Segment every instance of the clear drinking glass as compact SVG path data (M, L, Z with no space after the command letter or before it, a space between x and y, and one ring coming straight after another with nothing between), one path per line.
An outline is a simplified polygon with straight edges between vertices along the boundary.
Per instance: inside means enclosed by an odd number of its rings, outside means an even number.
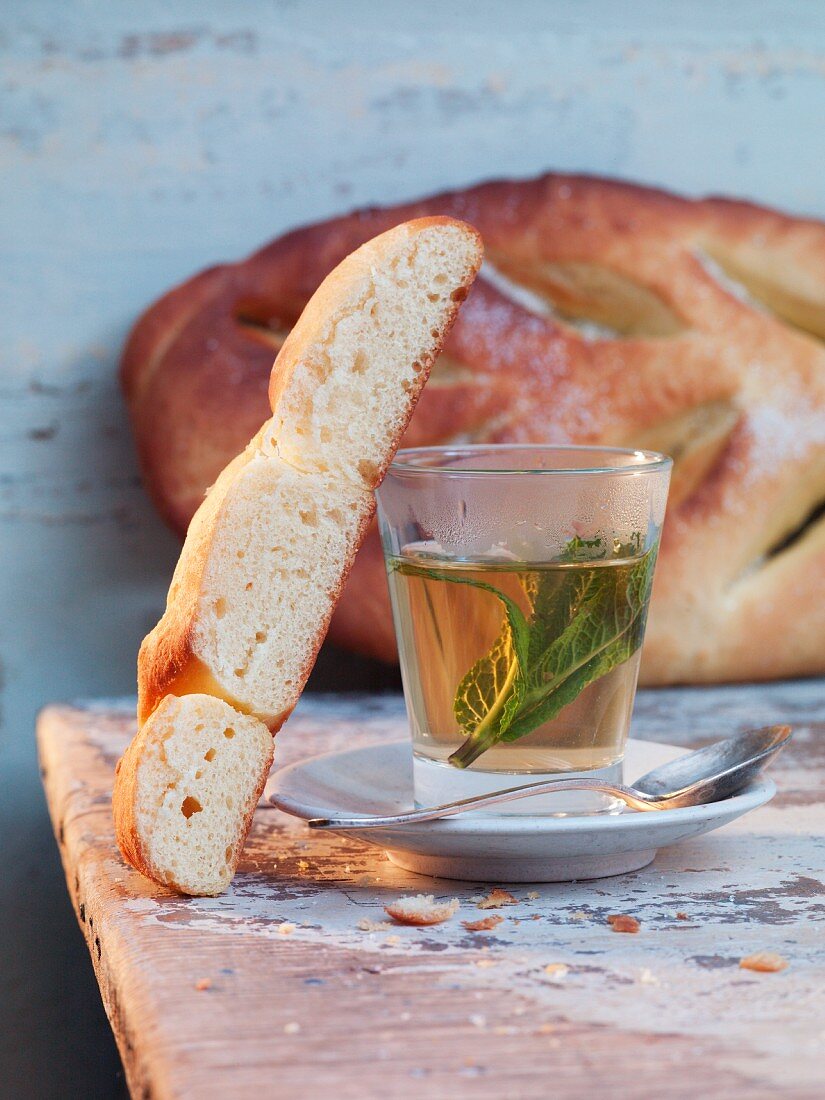
M565 446L484 445L401 450L378 492L378 511L413 746L415 798L418 805L431 805L541 779L587 777L619 782L636 686L641 648L672 463L666 456L646 451ZM572 792L519 800L503 808L513 814L616 812L622 804L602 793Z

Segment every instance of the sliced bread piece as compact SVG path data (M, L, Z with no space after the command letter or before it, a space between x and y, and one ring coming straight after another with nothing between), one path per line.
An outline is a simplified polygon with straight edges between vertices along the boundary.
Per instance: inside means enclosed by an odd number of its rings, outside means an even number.
M166 693L207 692L223 699L242 712L254 714L275 732L294 705L313 664L346 571L375 508L373 493L325 473L301 473L277 458L261 456L257 439L221 476L193 520L173 579L165 616L143 644L139 658L139 721L146 720Z
M364 244L334 269L313 295L279 352L270 380L271 431L263 433L263 441L299 470L336 471L348 480L372 490L380 482L398 444L431 367L481 265L482 247L478 232L464 223L441 217L408 221Z
M273 415L244 453L227 467L194 517L169 594L166 613L142 645L138 664L139 722L145 721L167 693L207 692L262 720L275 732L294 707L315 659L337 599L374 508L373 492L390 462L432 364L481 263L479 235L469 226L446 218L429 218L404 224L372 240L343 261L321 285L288 338L273 368L271 395Z
M234 874L257 802L260 797L272 763L273 739L267 727L257 719L238 713L225 702L207 695L194 694L181 697L167 696L137 734L118 765L114 816L117 840L124 857L145 876L180 892L198 895L216 895L226 889Z
M374 510L374 490L390 462L434 360L481 263L481 241L473 228L449 219L433 218L404 224L363 246L328 277L310 302L273 367L273 415L243 453L224 470L192 521L160 623L144 640L138 660L138 734L121 762L113 796L117 836L124 857L149 878L189 894L218 894L231 879L271 762L271 737L294 707L314 662L340 591ZM235 752L210 771L214 742L223 737L232 745L244 730Z

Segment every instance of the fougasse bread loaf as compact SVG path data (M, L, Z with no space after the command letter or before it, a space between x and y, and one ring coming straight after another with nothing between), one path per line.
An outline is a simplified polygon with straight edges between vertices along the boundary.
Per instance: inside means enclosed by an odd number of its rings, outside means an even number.
M604 179L554 173L537 179L496 181L394 207L361 211L288 233L245 260L205 272L165 296L140 319L125 350L122 373L146 484L169 522L183 531L205 487L266 416L265 388L272 348L281 345L319 279L360 242L401 219L439 213L469 220L485 237L485 263L409 426L403 445L528 442L647 447L672 453L675 466L640 674L645 683L705 682L825 673L825 224L747 203L717 198L690 200L650 188ZM330 627L330 640L386 660L394 659L395 646L377 531L366 538Z
M481 263L481 240L474 228L448 217L411 220L374 238L341 261L312 296L277 356L270 383L271 417L218 478L191 522L162 619L141 646L138 664L138 733L119 765L114 794L115 829L124 858L158 883L192 894L219 894L231 880L272 760L272 737L293 709L310 672L350 566L374 512L374 492L392 458L436 356Z

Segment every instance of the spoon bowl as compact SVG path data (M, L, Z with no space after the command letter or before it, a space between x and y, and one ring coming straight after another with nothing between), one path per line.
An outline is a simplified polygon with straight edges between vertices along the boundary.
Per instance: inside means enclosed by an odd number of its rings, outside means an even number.
M749 784L756 776L781 750L792 737L791 727L784 725L775 725L747 731L686 754L669 763L653 769L635 782L634 789L643 795L658 801L666 801L671 808L723 800Z

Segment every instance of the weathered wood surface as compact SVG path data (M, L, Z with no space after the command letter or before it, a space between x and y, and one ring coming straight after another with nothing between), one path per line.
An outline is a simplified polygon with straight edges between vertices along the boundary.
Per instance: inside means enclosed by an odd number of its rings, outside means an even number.
M133 728L130 705L52 706L41 715L38 732L44 782L69 886L134 1095L144 1097L241 1097L255 1095L322 1097L576 1098L603 1093L616 1097L813 1097L822 1094L825 1005L825 882L825 698L822 683L641 693L634 733L690 746L753 724L789 719L796 738L774 769L780 792L770 805L719 832L661 852L649 869L610 880L513 888L519 904L499 911L506 919L491 934L468 933L460 922L483 917L474 904L488 886L420 879L392 866L380 853L347 839L308 833L304 824L262 805L234 886L219 899L183 899L153 886L122 863L114 844L109 805L114 765ZM306 699L278 739L278 765L316 752L398 736L404 731L401 701L394 697ZM382 905L399 895L423 891L461 899L461 911L451 922L427 930L389 926L365 932L358 922L385 920ZM739 958L758 951L779 952L790 965L781 973L757 974L738 968ZM614 934L605 917L630 912L642 922L638 935ZM568 966L566 974L544 970L557 962Z

